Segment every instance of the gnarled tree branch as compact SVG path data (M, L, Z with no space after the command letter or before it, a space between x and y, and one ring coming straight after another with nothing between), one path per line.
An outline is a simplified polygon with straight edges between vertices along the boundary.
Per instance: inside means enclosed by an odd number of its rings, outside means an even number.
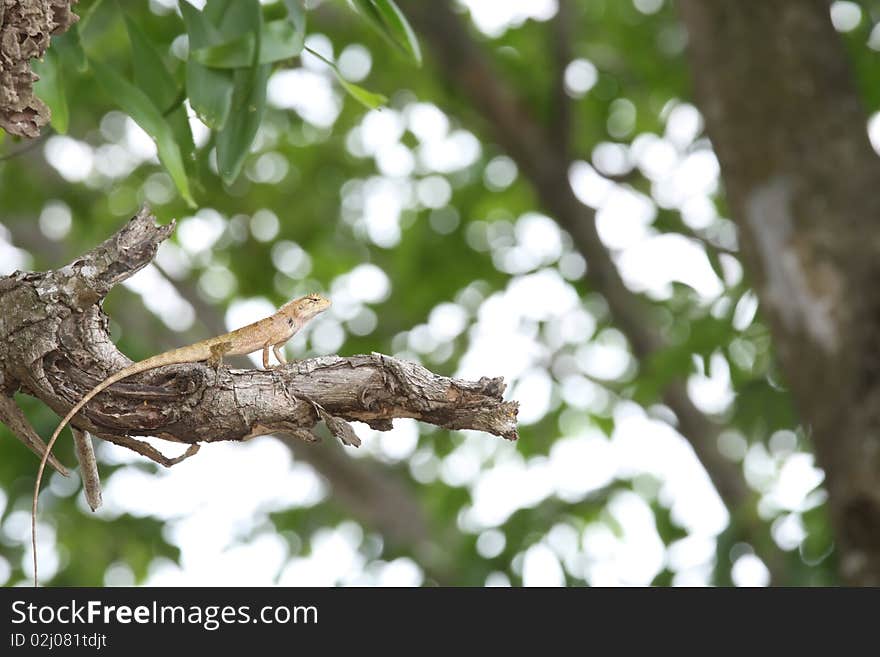
M349 444L359 443L347 421L359 420L379 430L390 430L393 418L413 418L451 429L479 429L515 441L517 403L502 401L503 381L486 378L471 382L436 375L419 365L378 354L347 357L328 356L305 360L270 370L217 370L200 363L163 367L120 382L95 398L73 422L78 428L130 448L162 463L164 459L128 434L147 434L192 446L184 456L191 455L199 442L247 439L270 432L313 441L312 428L322 419L331 431ZM149 263L161 242L173 231L173 224L159 227L145 208L111 238L68 266L44 273L15 273L0 280L0 389L9 397L19 389L42 400L61 414L106 376L129 363L110 340L107 318L99 303L111 288Z

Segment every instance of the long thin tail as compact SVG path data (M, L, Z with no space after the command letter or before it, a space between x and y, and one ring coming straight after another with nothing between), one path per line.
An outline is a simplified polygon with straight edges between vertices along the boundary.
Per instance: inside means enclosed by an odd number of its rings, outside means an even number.
M156 358L149 358L145 360L135 363L115 373L96 386L77 403L72 408L64 417L50 438L40 463L35 484L32 503L32 541L34 576L34 586L38 587L36 524L39 492L43 475L52 449L58 437L63 429L68 423L91 399L114 383L137 373L151 369L160 365Z

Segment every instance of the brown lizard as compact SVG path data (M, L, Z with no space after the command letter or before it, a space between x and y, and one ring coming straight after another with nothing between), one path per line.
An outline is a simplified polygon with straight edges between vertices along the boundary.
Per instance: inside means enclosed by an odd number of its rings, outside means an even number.
M286 303L273 315L225 334L162 353L132 364L113 374L97 385L70 409L53 433L41 460L36 480L32 503L32 539L34 574L34 586L38 585L37 567L36 524L38 498L42 477L52 449L60 433L72 418L93 398L112 384L130 376L167 365L206 361L218 369L225 355L243 355L262 350L262 362L265 369L269 368L269 350L273 351L280 365L287 362L279 349L311 319L328 308L331 301L318 294L311 294Z

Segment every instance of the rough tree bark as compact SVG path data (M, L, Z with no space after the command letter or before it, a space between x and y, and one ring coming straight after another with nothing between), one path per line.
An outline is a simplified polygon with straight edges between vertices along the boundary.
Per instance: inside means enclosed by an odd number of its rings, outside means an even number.
M731 212L739 227L743 254L774 337L776 352L813 443L819 464L824 470L842 577L852 585L880 585L880 295L880 233L877 228L880 217L880 163L866 136L866 120L843 45L831 25L827 0L775 0L767 2L680 0L679 8L689 34L689 46L697 98L720 163Z
M378 354L342 358L334 356L307 359L270 370L216 370L198 363L166 367L126 379L95 398L73 422L78 428L134 450L168 466L183 458L167 459L150 446L131 438L129 434L148 434L191 446L182 457L192 455L200 442L247 439L271 432L310 442L318 440L312 429L321 420L346 445L360 444L348 421L360 420L379 430L390 430L393 418L414 418L451 429L478 429L515 441L517 404L500 399L505 387L501 379L484 378L474 383L435 375L419 365ZM143 210L113 237L62 269L39 273L16 273L0 279L0 385L4 423L37 454L45 446L14 405L12 395L19 390L35 396L61 414L105 376L131 362L110 341L107 318L99 304L112 287L149 263L161 242L170 235L174 225L157 226L148 211Z
M49 44L51 35L65 32L78 18L70 8L77 0L19 0L12 3L0 0L0 127L11 134L32 138L38 137L41 128L49 122L50 114L47 106L33 94L33 84L38 78L31 68L30 59L41 58Z
M412 3L406 7L408 17L431 48L431 55L441 74L470 101L484 122L485 133L514 159L523 175L531 184L544 210L570 234L575 246L588 262L587 282L606 299L614 323L626 336L636 357L643 362L665 346L650 307L641 298L626 287L608 251L597 234L594 211L578 200L569 184L570 146L561 143L553 127L546 127L537 121L512 88L502 77L469 33L466 23L453 11L448 0L439 0L433 3ZM689 442L726 506L739 520L735 529L740 539L753 544L769 569L773 583L785 582L784 555L775 547L765 525L753 511L757 499L744 480L739 465L723 457L717 449L717 439L721 426L698 409L689 398L684 381L672 380L663 391L663 401L676 415L678 432Z

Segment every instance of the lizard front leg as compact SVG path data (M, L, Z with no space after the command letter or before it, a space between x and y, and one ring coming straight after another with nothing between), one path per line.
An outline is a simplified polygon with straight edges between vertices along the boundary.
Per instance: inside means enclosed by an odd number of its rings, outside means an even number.
M223 342L210 346L210 352L211 354L206 363L217 371L219 371L224 355L231 350L233 346L231 342Z
M284 343L279 343L272 347L274 353L277 360L280 365L283 365L287 363L287 361L282 351L281 352L281 347L283 347Z
M266 345L262 351L262 360L263 368L267 370L270 368L269 356L270 350L271 345Z

